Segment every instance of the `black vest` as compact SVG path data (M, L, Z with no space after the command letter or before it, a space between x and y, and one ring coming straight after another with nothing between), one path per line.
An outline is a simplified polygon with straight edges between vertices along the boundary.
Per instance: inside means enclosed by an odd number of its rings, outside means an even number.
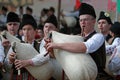
M106 37L106 41L108 42L111 37L112 39L112 37L109 33Z
M105 41L100 48L96 51L92 53L89 53L95 62L97 66L98 70L98 72L102 72L105 67L106 61L106 55L105 51L106 53L105 48ZM94 32L87 36L84 40L85 41L86 41L90 38L95 34L96 34L95 30Z

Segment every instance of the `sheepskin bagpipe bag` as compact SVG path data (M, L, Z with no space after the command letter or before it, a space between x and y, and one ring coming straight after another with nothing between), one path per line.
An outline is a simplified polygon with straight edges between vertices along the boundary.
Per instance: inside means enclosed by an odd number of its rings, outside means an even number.
M12 35L7 31L6 30L2 32L1 31L0 37L3 42L4 39L8 39L6 40L10 41L10 43L13 42L20 42L21 40Z
M60 64L68 77L71 80L95 80L97 75L97 67L95 63L89 54L79 53L72 53L64 50L58 49L54 49L54 54L57 60ZM52 40L54 43L58 43L73 42L81 42L79 41L83 42L83 38L80 36L66 35L61 33L55 32L57 31L52 31Z
M47 62L42 65L38 66L31 66L25 67L32 76L38 80L49 80L51 77L53 73L53 66L51 62L47 61L45 61ZM22 60L30 59L34 57L39 54L33 47L31 44L26 43L12 42L11 46L15 49L16 53L16 55L17 59ZM40 56L43 57L45 56Z

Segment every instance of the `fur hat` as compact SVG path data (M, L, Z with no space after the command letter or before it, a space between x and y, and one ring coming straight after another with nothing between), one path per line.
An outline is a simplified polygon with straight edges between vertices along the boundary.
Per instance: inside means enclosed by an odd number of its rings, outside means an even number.
M7 16L7 23L10 22L20 22L19 16L15 13L13 12L9 12Z
M106 12L101 11L99 16L98 21L102 19L105 19L109 24L113 24L110 18L110 15Z
M8 9L4 6L3 5L1 10L6 11L7 13Z
M113 22L115 23L111 26L110 31L114 33L116 35L120 35L120 30L119 32L120 28L120 22Z
M46 23L53 23L51 24L55 25L56 29L58 25L57 19L55 15L50 15L52 16L49 16L45 22Z
M91 5L86 3L82 3L80 8L79 11L79 16L82 15L87 14L93 16L95 19L96 17L95 10L94 9L92 5L91 7Z
M35 20L32 15L26 14L24 14L22 19L21 26L20 25L21 29L24 25L28 25L29 24L30 26L31 24L34 29L37 29L37 24Z
M31 12L33 12L32 8L31 8L27 6L26 9L27 10Z

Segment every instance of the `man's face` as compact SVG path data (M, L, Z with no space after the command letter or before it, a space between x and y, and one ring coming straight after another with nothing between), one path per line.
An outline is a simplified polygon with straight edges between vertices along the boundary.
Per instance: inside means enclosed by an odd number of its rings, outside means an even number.
M95 18L94 18L90 15L86 14L84 15L80 15L79 18L79 22L82 29L84 28L84 32L87 33L91 32L92 30L93 32L95 22Z
M29 40L33 40L35 38L36 30L31 26L33 25L31 25L27 24L29 25L24 25L22 29L23 33L23 37L24 35L25 39ZM32 35L31 36L31 34L32 34Z
M15 34L16 36L19 28L20 23L16 22L10 22L8 23L7 24L7 29L9 33L15 36Z
M44 28L44 37L47 37L50 32L52 31L56 31L58 29L55 27L56 26L51 23L45 23Z
M108 22L104 19L100 19L98 22L98 29L99 29L101 33L105 34L108 33L111 26L112 25L108 24Z

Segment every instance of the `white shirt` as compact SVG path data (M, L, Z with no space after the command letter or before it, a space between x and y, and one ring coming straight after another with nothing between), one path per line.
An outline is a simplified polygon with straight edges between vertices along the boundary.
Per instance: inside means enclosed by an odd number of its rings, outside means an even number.
M118 37L116 37L111 45L107 45L106 48L106 53L107 55L111 55L116 47L120 45L120 38Z
M1 26L6 24L7 18L8 17L4 15L0 15L0 24Z
M32 57L33 64L36 65L34 66L41 65L49 60L50 58L49 54L46 56L44 56L47 52L44 46L45 46L45 42L44 39L43 39L40 44L39 50L40 54L36 55L33 59Z
M101 47L105 40L103 35L101 33L97 33L95 34L85 42L84 42L87 48L86 53L92 53L99 49Z
M4 47L2 46L2 42L0 40L0 61L2 64L5 56L4 49Z
M114 53L112 54L115 54L112 58L109 64L108 65L109 70L113 72L115 76L116 75L120 75L120 46L117 46L115 50L114 48Z

